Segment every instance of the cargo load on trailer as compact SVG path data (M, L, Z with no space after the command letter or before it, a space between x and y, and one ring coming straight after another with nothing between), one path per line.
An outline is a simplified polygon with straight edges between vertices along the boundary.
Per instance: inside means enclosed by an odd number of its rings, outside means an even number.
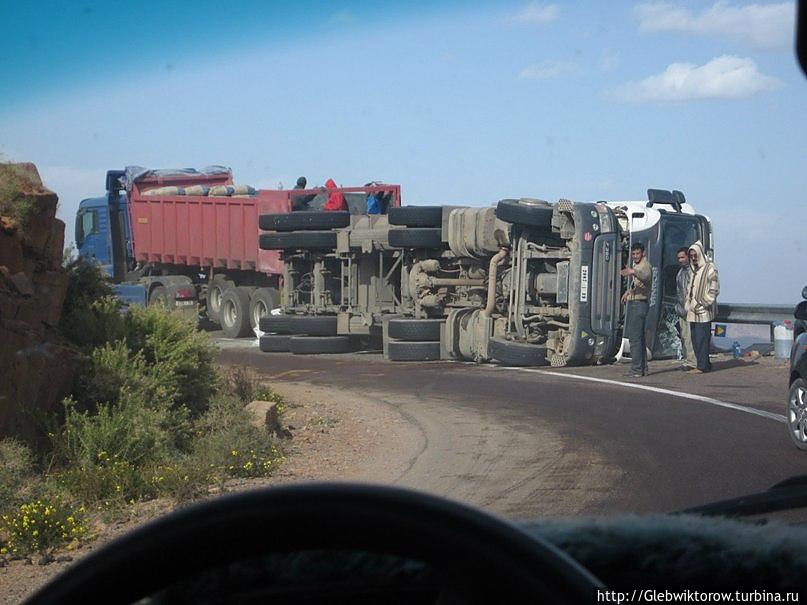
M80 255L98 262L114 282L118 295L125 304L153 305L160 304L179 310L194 318L199 315L221 326L227 336L242 337L255 333L259 319L278 306L283 263L278 252L259 248L258 216L267 213L289 215L294 199L308 197L311 208L325 206L329 195L341 195L349 213L366 213L369 198L383 201L385 209L400 205L400 186L375 184L363 187L324 189L265 190L234 182L231 171L221 166L212 166L204 169L152 170L136 167L107 171L105 196L82 200L76 218L76 242ZM327 226L343 226L342 218Z

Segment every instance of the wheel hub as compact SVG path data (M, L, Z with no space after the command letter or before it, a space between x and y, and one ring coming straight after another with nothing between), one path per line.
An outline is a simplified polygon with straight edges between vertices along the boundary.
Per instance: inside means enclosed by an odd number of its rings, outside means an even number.
M807 405L805 402L805 396L807 393L806 389L799 388L795 393L791 402L792 416L794 417L792 421L793 431L800 440L807 442Z

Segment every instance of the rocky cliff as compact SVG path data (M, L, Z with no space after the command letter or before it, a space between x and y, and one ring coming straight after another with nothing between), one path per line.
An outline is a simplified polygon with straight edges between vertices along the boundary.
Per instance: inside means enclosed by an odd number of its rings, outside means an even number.
M0 436L14 435L24 438L33 438L36 417L55 408L70 389L79 358L77 351L66 342L57 330L67 286L67 274L62 265L65 223L56 218L57 195L44 186L34 164L0 164Z

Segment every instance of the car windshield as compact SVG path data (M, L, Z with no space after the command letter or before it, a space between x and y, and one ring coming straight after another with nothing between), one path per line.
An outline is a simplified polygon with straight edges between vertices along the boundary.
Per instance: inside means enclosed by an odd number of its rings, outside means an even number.
M807 473L807 335L795 309L807 280L804 262L807 83L794 51L797 4L791 0L560 2L238 2L86 2L4 3L0 10L0 509L0 561L54 560L177 508L226 493L292 482L353 480L415 488L519 522L672 513L729 500L716 514L741 514L796 525L806 521L798 477ZM736 498L763 493L785 480L794 504L743 510Z

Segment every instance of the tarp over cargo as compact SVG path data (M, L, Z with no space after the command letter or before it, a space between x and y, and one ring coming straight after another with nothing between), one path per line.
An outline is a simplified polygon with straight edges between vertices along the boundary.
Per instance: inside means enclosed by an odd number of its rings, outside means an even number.
M121 179L121 184L129 191L134 183L140 179L152 177L173 177L203 175L226 175L231 176L232 172L230 168L217 165L212 165L199 170L191 168L175 169L149 169L139 166L126 166L124 175Z

